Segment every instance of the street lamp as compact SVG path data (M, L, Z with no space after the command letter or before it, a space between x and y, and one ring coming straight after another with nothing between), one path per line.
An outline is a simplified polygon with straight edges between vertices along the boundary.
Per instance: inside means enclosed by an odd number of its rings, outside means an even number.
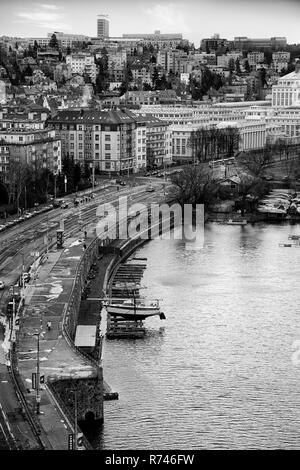
M65 195L67 192L67 177L65 174L64 179L65 191Z

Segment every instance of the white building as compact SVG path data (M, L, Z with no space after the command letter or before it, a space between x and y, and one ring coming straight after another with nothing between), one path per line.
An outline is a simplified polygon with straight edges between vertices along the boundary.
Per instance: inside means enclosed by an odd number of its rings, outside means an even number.
M258 52L254 51L256 52L249 52L247 55L247 59L250 66L250 67L254 67L258 64L264 61L264 53L262 52Z
M96 81L97 69L93 55L86 53L79 53L66 56L66 64L70 66L73 74L81 74L79 75L87 74L90 78L93 83Z
M127 55L126 51L117 51L113 53L111 52L108 53L108 67L109 69L119 67L125 67L127 62ZM101 57L101 55L97 54L96 57Z
M295 71L288 74L280 78L279 79L277 84L272 86L272 106L277 107L289 107L296 104L300 102L300 62L296 63Z

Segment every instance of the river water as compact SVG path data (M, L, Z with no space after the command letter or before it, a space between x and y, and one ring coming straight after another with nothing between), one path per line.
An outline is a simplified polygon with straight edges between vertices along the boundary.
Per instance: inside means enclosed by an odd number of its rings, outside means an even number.
M282 248L278 243L287 242L289 233L300 234L300 226L255 224L244 227L207 224L205 230L204 248L199 251L186 250L185 244L177 240L154 240L139 250L136 256L148 258L143 283L147 297L163 299L161 303L167 319L162 321L156 318L146 320L149 334L142 340L105 340L104 375L106 380L119 395L119 401L105 402L105 424L97 447L104 449L269 449L273 448L290 449L299 448L300 409L300 359L297 355L300 343L300 248Z

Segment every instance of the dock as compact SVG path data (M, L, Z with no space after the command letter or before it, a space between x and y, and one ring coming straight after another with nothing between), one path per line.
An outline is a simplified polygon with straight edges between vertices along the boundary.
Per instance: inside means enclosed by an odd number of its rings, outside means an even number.
M140 296L141 283L144 271L146 268L146 258L130 258L118 267L111 281L110 296L116 298L139 298ZM143 338L146 334L146 330L141 320L136 321L132 320L125 320L122 316L107 314L107 330L106 335L107 339Z

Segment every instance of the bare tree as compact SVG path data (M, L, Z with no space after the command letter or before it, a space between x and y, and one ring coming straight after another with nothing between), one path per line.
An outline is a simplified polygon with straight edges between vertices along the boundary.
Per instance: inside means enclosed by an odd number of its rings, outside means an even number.
M182 173L178 174L172 178L172 182L176 187L176 199L181 205L188 203L193 205L200 204L208 205L213 202L217 195L219 187L219 183L214 179L212 170L205 168L201 165L191 165L193 166L186 167Z
M245 152L239 155L237 159L238 163L244 170L257 177L261 177L264 171L270 162L271 157L273 148L270 144L268 144L262 148L258 150Z
M192 150L192 156L200 162L205 162L211 160L217 160L223 158L231 158L236 154L239 148L240 136L238 129L234 127L218 128L214 126L214 127L205 128L205 127L197 129L196 131L192 131L190 139L188 141L188 145Z

